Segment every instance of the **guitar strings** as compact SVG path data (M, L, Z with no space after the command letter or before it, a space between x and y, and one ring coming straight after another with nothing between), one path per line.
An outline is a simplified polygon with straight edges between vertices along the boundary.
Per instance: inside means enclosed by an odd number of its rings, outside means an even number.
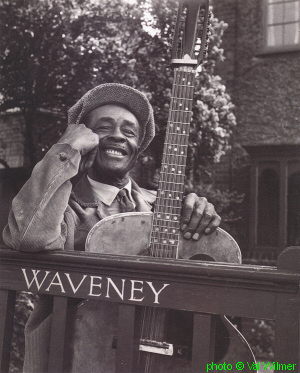
M152 339L158 332L158 328L152 327L158 324L155 316L156 308L149 308L151 309L145 307L143 310L142 335L144 339ZM150 370L153 366L155 357L151 354L147 354L145 358L145 373L150 372ZM170 134L167 129L164 152L163 161L163 165L167 165L169 160L168 161L168 157L167 144L170 143ZM170 117L169 119L170 123L173 123L175 118L174 117L175 112L174 110L175 100L173 99L170 106ZM166 178L163 172L160 182L160 191L166 190ZM161 256L163 252L160 252L159 247L154 241L153 244L154 245L152 255L155 256ZM178 93L177 90L179 86L175 83L172 90L172 97L176 97ZM158 208L162 211L162 208L164 203L164 199L162 197L162 193L159 196L159 204ZM169 227L169 222L166 222L167 230ZM175 82L176 80L178 74L175 74ZM154 234L154 237L159 237L159 235ZM157 213L157 214L159 218L159 214Z
M179 71L174 73L176 80L173 86L172 97L170 109L170 117L168 121L170 126L167 131L162 167L167 167L167 172L163 172L159 185L159 194L156 206L157 210L156 219L154 215L154 229L152 233L152 242L154 242L152 256L172 257L176 257L178 238L176 240L172 239L178 230L179 226L179 219L181 207L181 202L184 189L185 160L186 160L188 141L188 129L191 117L191 108L193 93L193 83L194 73L189 74L189 71ZM164 219L164 226L159 226L158 222L163 215L169 219ZM172 152L168 148L172 144L180 144L173 147ZM173 198L167 198L163 191L169 196ZM179 153L178 148L182 154L176 155ZM169 167L174 165L170 171ZM185 132L184 136L182 136L182 132ZM178 150L176 154L174 149Z
M143 312L143 320L148 322L143 325L142 334L142 339L147 339L151 340L158 341L162 340L162 333L164 325L165 317L165 310L157 308L151 307L144 307ZM144 357L144 372L146 373L151 372L154 365L158 357L155 354L149 353L143 355ZM143 361L139 353L139 361L138 359L139 364ZM151 327L154 325L156 327Z
M161 219L160 211L162 215L165 210L165 214L169 214L169 209L166 209L166 199L164 195L163 196L163 191L169 191L173 194L173 187L172 189L173 184L166 185L168 182L167 176L168 176L166 172L162 172L161 177L162 175L159 185L159 192L158 207L159 211L156 216ZM176 70L175 75L175 83L172 90L172 96L170 108L170 115L168 120L169 124L175 123L176 119L174 116L176 113L176 101L174 98L179 96L178 89L180 86L178 83L178 79L179 75ZM170 162L168 158L170 153L168 147L172 143L171 138L170 129L168 125L165 142L164 153L162 163L162 167L167 167ZM158 229L158 237L163 239L157 240L163 243L166 239L165 235L161 235ZM167 232L170 228L170 224L168 220L165 220ZM157 245L155 245L156 249L155 251L156 255L160 256ZM162 256L164 255L165 251L163 246L162 251Z
M166 257L177 258L178 245L170 245L170 237L174 237L177 233L177 244L179 236L179 218L180 214L182 197L184 189L184 178L186 163L189 129L191 117L193 91L195 74L178 67L175 72L170 110L162 163L162 167L167 166L167 172L163 172L159 185L158 207L159 211L154 216L154 226L158 227L158 231L152 231L152 236L151 255L155 257ZM148 339L158 341L160 340L166 314L166 310L153 307L144 307L142 319L142 339ZM153 372L153 368L158 357L154 354L148 353L143 355L145 360L144 369L145 373ZM164 223L162 227L158 226L159 214L163 214L163 212L171 217L176 216L178 220L174 223L174 219L164 219ZM162 191L169 193L170 198L166 198ZM169 166L174 167L174 172L169 172ZM139 354L138 362L141 363L141 355ZM176 144L176 150L172 149L172 145ZM167 148L171 146L171 150Z
M168 157L170 152L167 149L170 143L170 130L168 129L166 136L166 148L164 153L163 166L163 167L167 168L169 163ZM160 184L161 188L160 189L165 191L169 189L171 192L173 188L168 188L166 187L166 183L168 175L168 172L164 172L162 176L162 181ZM168 207L167 209L165 205L169 206L166 203L166 198L159 198L161 199L157 202L161 202L159 208L167 214L171 213L170 212ZM176 103L174 99L171 102L170 121L173 122L172 117L173 117L175 112L173 107ZM176 88L178 88L178 85L174 85L174 92L171 97L175 97L178 96L177 91L176 93ZM166 251L163 244L162 249L162 256L167 256ZM169 231L169 225L170 227L169 221L166 221L166 224L167 228L163 230ZM169 243L165 240L164 234L160 234L161 237L162 235L162 243L167 242L165 243Z

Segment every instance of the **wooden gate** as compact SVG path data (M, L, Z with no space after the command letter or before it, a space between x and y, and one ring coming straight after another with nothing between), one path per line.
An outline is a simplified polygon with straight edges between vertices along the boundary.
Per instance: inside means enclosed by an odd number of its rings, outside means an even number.
M241 317L275 320L275 361L279 367L276 371L287 371L300 372L299 334L300 326L299 287L300 247L287 248L279 257L277 267L246 265L236 265L208 262L198 262L168 259L164 260L142 257L91 254L83 252L20 253L3 247L0 251L0 345L1 373L8 372L12 333L13 315L16 291L27 291L52 295L54 299L48 373L61 373L63 368L65 333L67 324L68 298L77 298L98 299L119 304L119 323L116 373L128 373L132 371L133 341L133 325L136 306L150 306L192 311L194 316L193 350L202 350L202 354L193 354L192 373L207 372L207 363L211 363L211 352L214 342L210 340L213 314ZM124 291L116 291L124 283Z

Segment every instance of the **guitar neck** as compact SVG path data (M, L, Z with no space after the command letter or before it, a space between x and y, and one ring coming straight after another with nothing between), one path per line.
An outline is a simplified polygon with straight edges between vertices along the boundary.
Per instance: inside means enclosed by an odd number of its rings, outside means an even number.
M174 68L174 80L168 121L160 175L158 193L155 206L151 236L151 244L150 251L152 256L176 258L177 256L179 236L179 222L181 214L181 208L184 189L184 185L190 124L192 116L192 108L195 74L195 68L187 66L182 66Z

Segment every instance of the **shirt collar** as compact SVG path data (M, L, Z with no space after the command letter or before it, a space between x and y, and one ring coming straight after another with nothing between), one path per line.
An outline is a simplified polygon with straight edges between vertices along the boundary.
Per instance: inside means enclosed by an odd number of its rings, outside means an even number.
M120 189L114 186L106 184L101 183L94 180L87 176L87 178L91 186L93 191L97 197L102 202L108 206L110 206L115 199L120 190ZM123 189L127 189L130 200L132 201L131 191L132 187L132 183L130 179L127 185L125 185Z

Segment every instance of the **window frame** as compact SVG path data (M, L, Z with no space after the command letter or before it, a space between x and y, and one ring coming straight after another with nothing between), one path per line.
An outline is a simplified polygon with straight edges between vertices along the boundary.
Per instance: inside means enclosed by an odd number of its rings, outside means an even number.
M269 0L264 0L263 3L263 19L262 23L263 23L262 27L263 35L263 46L261 52L261 53L265 54L274 53L280 53L298 51L300 50L300 1L299 4L299 31L298 29L299 35L299 39L298 44L283 45L277 46L279 45L273 46L268 46L268 12ZM293 0L288 0L289 2L293 2ZM286 23L282 23L283 25ZM282 0L283 3L284 0Z
M289 177L292 173L300 171L300 145L256 145L252 146L244 146L250 157L251 170L250 173L250 205L249 244L248 248L249 252L257 251L262 252L268 251L278 254L284 250L287 246L287 220L288 208L287 204L288 188L288 181ZM275 162L279 164L278 173L279 171L279 185L280 189L279 194L279 217L280 221L279 228L279 236L278 245L274 246L266 246L258 244L258 188L259 176L263 169L262 164L275 163Z

